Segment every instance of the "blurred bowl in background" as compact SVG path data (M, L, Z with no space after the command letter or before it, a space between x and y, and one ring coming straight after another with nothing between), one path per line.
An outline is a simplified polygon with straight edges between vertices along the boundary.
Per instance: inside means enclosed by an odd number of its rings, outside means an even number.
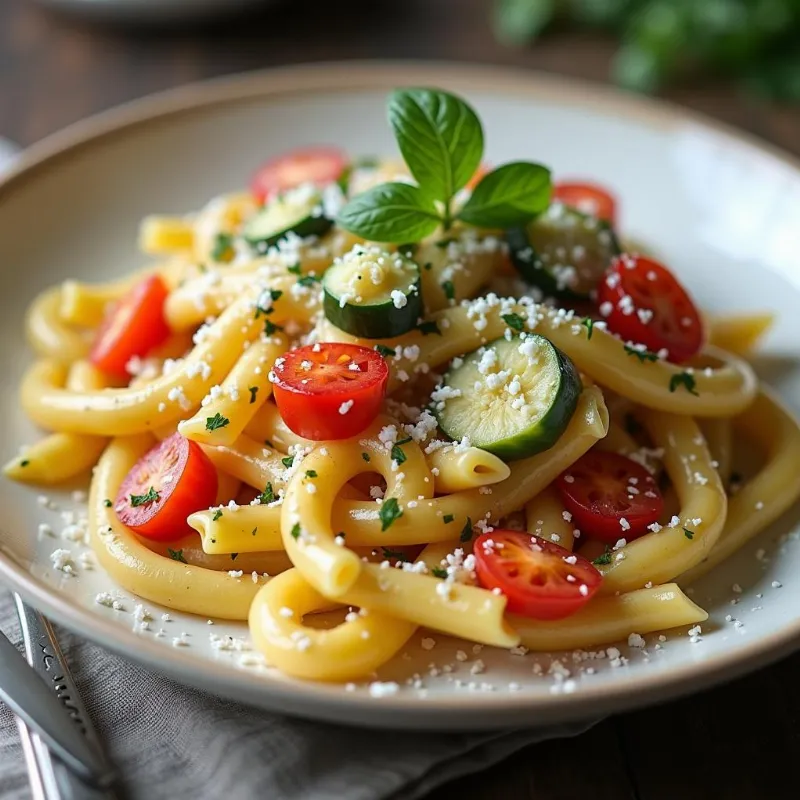
M49 8L96 21L128 25L163 25L181 22L197 22L223 16L231 16L248 7L274 5L281 0L36 0L42 5Z

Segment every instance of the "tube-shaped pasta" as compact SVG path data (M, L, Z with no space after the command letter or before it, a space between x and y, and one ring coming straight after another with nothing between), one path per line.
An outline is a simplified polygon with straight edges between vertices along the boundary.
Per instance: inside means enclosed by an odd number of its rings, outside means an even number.
M139 233L139 247L142 252L152 255L172 254L178 252L191 252L194 245L195 238L191 220L180 217L153 216L144 217L141 223Z
M440 494L451 493L496 484L506 479L511 473L510 467L498 457L477 447L457 448L448 446L435 450L427 456L428 464L435 478L436 492Z
M188 517L188 524L200 534L203 551L208 554L244 553L283 550L283 546L280 530L281 505L240 506L233 511L227 508L195 512Z
M361 569L361 561L352 551L335 541L336 532L331 528L331 512L338 492L349 480L363 472L379 472L386 482L386 493L381 508L372 503L376 518L385 530L390 524L380 520L380 512L395 507L395 514L420 496L430 497L433 490L431 475L421 449L412 441L404 446L405 461L402 465L402 471L394 469L391 455L377 435L390 420L380 416L364 434L355 447L353 441L329 442L311 452L303 461L301 468L286 488L281 519L281 531L285 549L306 580L326 597L336 598L352 587ZM366 463L361 452L367 452L370 460Z
M67 363L84 358L89 352L92 335L90 331L75 329L62 322L59 312L61 301L61 287L57 286L43 292L33 302L28 310L25 323L28 341L38 356Z
M64 281L61 287L59 310L59 317L63 323L77 326L95 328L102 322L108 305L118 300L138 282L155 271L151 267L136 271L116 281L100 284L90 284L74 280Z
M707 319L708 337L710 344L740 356L749 356L772 325L776 316L771 312L752 313L714 315Z
M241 488L241 481L234 476L224 472L217 470L218 489L217 490L217 504L226 504L232 499L234 499Z
M218 392L212 393L193 416L179 423L178 430L185 437L201 443L213 445L230 445L234 443L259 408L271 396L272 386L267 377L275 360L289 348L286 335L277 334L271 337L259 339L251 343L238 360L222 383ZM209 420L221 418L227 421L221 428L210 425Z
M663 361L641 361L626 352L620 340L595 326L591 340L587 336L586 328L564 316L563 311L529 303L496 300L491 304L483 298L435 313L430 318L445 336L416 330L381 343L394 348L418 345L420 349L418 359L435 368L455 357L472 351L484 344L503 335L509 327L501 316L514 313L526 320L529 328L545 336L568 355L580 370L610 389L646 407L673 413L701 416L732 416L744 410L756 395L757 381L752 369L746 362L729 354L713 353L724 361L722 366L688 373L679 366ZM320 333L327 341L355 341L353 337L324 321L320 326ZM391 391L399 385L398 370L413 372L413 365L406 357L392 362L393 372L389 386Z
M684 595L675 583L668 584L635 590L616 596L594 598L574 615L555 621L541 621L514 615L508 615L509 624L519 633L521 644L534 651L551 651L585 648L626 639L633 631L641 634L703 622L709 615Z
M626 456L639 451L641 448L634 438L621 427L612 416L608 431L608 435L597 443L597 448L602 451L616 453Z
M762 387L755 403L732 422L736 433L751 440L765 452L766 460L760 471L729 499L728 516L719 540L704 560L680 575L680 583L685 586L700 577L727 558L774 521L797 501L800 494L800 482L796 479L800 472L800 425L791 413L772 394Z
M573 550L575 525L571 521L571 516L566 513L560 497L556 489L550 486L539 493L525 504L526 526L527 531L561 546L569 550Z
M56 432L40 440L5 465L3 470L6 477L19 481L41 485L53 485L61 483L87 471L94 466L108 442L107 438L85 434ZM71 365L67 379L67 389L78 392L97 391L108 385L107 377L87 361L76 361Z
M299 436L290 429L283 420L274 402L266 402L258 410L248 424L245 430L248 436L259 441L267 442L271 446L280 451L287 452L291 446L302 446L313 445L314 443Z
M196 346L181 366L143 387L135 389L107 389L97 392L72 392L59 388L65 377L65 371L58 361L42 360L35 362L28 370L22 381L21 402L29 417L42 427L73 432L112 436L142 432L178 419L189 410L199 404L210 387L224 378L238 358L245 341L254 338L261 322L254 319L252 299L243 296L228 308L209 330L204 340Z
M119 521L113 508L106 507L104 500L115 496L125 476L138 459L154 442L149 434L114 439L99 460L92 481L89 502L89 524L91 544L100 564L123 588L146 599L185 612L228 619L246 619L250 605L260 586L249 577L235 578L226 573L195 566L154 553L138 539L136 535Z
M292 569L273 579L257 594L249 613L249 627L254 644L272 664L288 675L312 680L344 681L365 677L396 654L417 629L415 624L371 611L365 615L356 615L331 629L318 629L303 625L303 616L314 611L327 610L335 607L312 587L297 569Z
M717 541L725 521L727 506L727 497L718 475L711 463L711 457L699 427L691 417L648 410L642 413L642 420L656 446L664 450L664 464L681 504L680 517L676 524L642 536L616 551L610 564L599 567L604 576L601 593L608 594L641 588L646 581L656 584L667 582L703 560ZM625 537L622 528L619 536Z
M728 482L732 465L733 447L732 424L731 420L726 418L706 418L699 424L708 444L709 450L716 465L716 469L724 486Z
M232 446L222 445L202 445L204 452L208 455L219 471L226 472L252 487L263 490L269 482L276 494L284 487L287 467L282 463L282 455L270 448L242 434Z

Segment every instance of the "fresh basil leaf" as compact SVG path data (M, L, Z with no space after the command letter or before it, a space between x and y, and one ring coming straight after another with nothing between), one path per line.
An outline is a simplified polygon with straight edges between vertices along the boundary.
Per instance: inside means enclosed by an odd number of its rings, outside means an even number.
M496 0L493 11L493 28L499 40L504 43L512 45L518 45L523 44L533 39L553 20L556 10L556 0Z
M351 232L368 240L378 242L408 243L418 241L433 232L441 221L432 200L428 199L418 187L403 183L384 183L358 195L342 208L337 221L340 226Z
M458 214L458 218L468 223L479 227L504 229L525 224L548 207L550 200L552 187L550 171L544 166L526 162L513 162L502 166L486 175L477 186L467 202Z
M425 88L398 89L390 95L388 106L388 118L403 157L413 176L426 193L435 199L447 203L457 191L465 185L476 171L483 153L483 132L479 118L471 107L458 97L440 90Z

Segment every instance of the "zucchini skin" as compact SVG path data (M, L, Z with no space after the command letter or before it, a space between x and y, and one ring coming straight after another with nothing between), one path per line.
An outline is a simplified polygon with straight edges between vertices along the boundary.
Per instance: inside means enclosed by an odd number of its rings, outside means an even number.
M518 227L506 231L506 238L512 263L525 281L539 288L548 296L566 300L577 301L589 299L590 293L560 287L551 272L540 263L538 253L531 243L527 227ZM598 233L605 230L610 236L609 250L610 258L622 254L622 249L613 228L606 221L598 220ZM568 206L569 211L582 217L588 216ZM536 225L536 219L528 225ZM598 274L598 283L602 276Z
M418 275L412 286L417 289L404 293L408 302L401 308L395 307L391 298L375 304L358 305L348 303L341 307L339 298L328 288L323 276L323 310L326 317L333 325L350 334L365 339L386 339L402 335L416 327L420 318L424 316L421 286L421 279Z
M334 224L332 220L323 216L313 217L309 216L302 219L297 223L269 236L252 236L246 229L243 236L249 244L257 249L265 249L273 246L292 233L302 238L313 236L322 236L329 231ZM258 219L254 218L251 222Z

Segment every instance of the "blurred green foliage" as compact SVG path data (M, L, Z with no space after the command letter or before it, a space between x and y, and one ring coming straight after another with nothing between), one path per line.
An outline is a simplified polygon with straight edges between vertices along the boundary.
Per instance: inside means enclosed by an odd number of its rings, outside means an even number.
M549 27L561 23L609 31L621 41L612 66L612 78L627 88L648 92L656 90L666 83L689 79L694 75L710 72L737 80L747 87L779 100L800 102L800 0L495 0L493 18L496 35L504 44L521 45L533 40Z

